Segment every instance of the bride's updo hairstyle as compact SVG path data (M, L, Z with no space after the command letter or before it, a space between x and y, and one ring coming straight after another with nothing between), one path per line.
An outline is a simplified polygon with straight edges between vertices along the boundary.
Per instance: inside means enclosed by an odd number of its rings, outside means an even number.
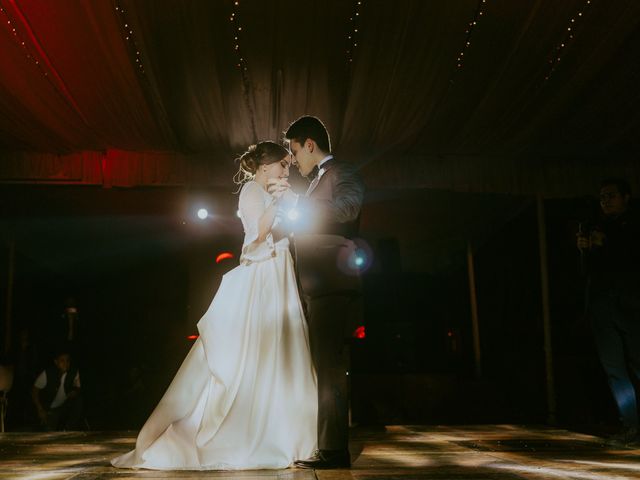
M270 141L263 141L248 147L247 151L235 160L239 163L239 168L234 177L234 183L240 185L255 178L256 173L261 165L268 165L279 161L290 153L288 150L280 144Z

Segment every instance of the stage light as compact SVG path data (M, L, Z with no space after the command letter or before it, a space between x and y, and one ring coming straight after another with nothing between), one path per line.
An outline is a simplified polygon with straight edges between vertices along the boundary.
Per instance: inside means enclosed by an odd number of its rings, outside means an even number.
M234 257L232 253L230 252L221 252L216 258L216 263L218 264L223 261L227 259L231 259Z
M292 221L296 221L299 217L299 212L295 208L290 210L287 213L287 217Z
M353 333L352 336L357 339L363 339L366 337L365 326L360 326L356 328Z
M199 335L191 335L187 336L187 339L191 341L195 341L198 337L199 339Z
M207 210L203 208L202 208L198 210L197 215L201 220L207 219L209 215Z

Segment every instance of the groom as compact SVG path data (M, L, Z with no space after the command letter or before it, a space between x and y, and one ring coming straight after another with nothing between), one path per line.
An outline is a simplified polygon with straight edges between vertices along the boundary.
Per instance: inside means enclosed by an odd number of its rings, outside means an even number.
M355 299L359 294L360 282L355 261L356 245L351 239L357 234L364 193L364 185L354 165L333 159L329 135L323 123L316 117L302 116L290 125L284 135L292 154L292 162L311 183L305 196L295 199L298 220L291 222L295 240L296 265L302 290L301 294L306 304L311 352L318 378L318 450L312 458L294 462L297 467L320 469L350 467L350 457L348 449L348 401L345 340Z

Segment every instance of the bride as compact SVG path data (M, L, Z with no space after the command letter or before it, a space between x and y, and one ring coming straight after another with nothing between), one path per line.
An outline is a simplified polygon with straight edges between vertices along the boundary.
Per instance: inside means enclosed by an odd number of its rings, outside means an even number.
M285 469L295 460L309 457L316 448L317 386L310 355L307 327L298 293L292 258L289 252L287 238L275 241L271 231L278 218L278 204L282 201L267 192L267 181L287 179L290 160L289 152L282 146L270 141L264 141L250 147L240 158L239 181L244 182L239 197L239 210L245 234L239 265L226 274L209 308L197 325L200 334L161 400L139 433L134 450L111 461L115 467L167 470Z

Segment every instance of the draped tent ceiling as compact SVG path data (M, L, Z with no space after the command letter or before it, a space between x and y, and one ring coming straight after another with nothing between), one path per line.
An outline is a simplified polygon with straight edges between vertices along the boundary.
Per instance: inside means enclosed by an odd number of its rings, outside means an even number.
M635 0L397 0L239 0L0 0L0 179L4 182L54 183L114 186L189 185L229 186L234 157L257 139L278 139L288 122L305 113L320 116L329 128L337 156L359 164L370 187L425 187L482 192L575 194L591 192L600 175L619 174L639 185L640 113L640 3Z

